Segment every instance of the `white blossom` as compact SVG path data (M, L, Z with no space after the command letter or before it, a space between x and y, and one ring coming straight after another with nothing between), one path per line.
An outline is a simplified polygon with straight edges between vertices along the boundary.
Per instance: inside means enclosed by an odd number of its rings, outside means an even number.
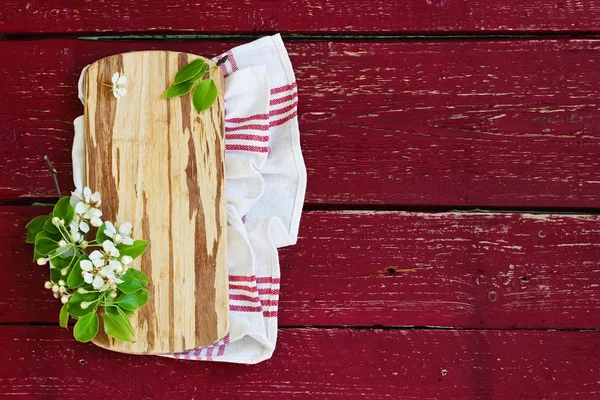
M80 267L83 271L82 275L85 282L92 285L94 289L99 291L106 290L107 286L103 278L99 275L99 270L93 263L88 260L82 260L80 263Z
M134 241L130 236L132 229L132 224L129 222L122 223L117 230L113 224L109 221L106 221L104 233L113 240L114 243L118 245L122 243L126 245L133 245Z
M110 287L110 284L124 282L119 277L119 271L123 270L122 265L117 259L120 255L119 251L116 247L113 242L109 240L105 240L102 244L102 250L94 250L89 256L90 260L81 260L80 265L83 272L82 275L86 283L91 284L95 290L104 291Z
M115 72L111 79L112 83L112 91L115 98L119 99L123 97L127 94L127 80L126 76L118 74L120 72Z
M89 232L89 226L86 221L87 219L93 227L99 227L102 223L101 219L102 211L98 209L101 203L101 195L97 192L93 193L89 187L85 187L82 195L75 192L73 193L80 201L75 206L75 213L74 222L78 225L78 229L85 233Z
M76 243L78 243L82 242L84 238L84 234L80 231L79 226L74 220L69 226L71 236Z

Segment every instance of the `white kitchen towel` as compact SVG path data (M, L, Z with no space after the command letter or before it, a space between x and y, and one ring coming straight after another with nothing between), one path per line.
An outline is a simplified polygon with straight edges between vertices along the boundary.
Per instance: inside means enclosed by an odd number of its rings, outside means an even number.
M296 244L306 185L306 172L301 151L297 115L297 87L290 60L279 34L239 46L213 59L218 60L227 55L228 59L221 67L225 77L226 180L228 220L228 253L230 330L227 336L213 345L166 356L183 359L217 361L254 364L270 358L276 345L280 272L277 248ZM73 146L73 173L76 189L81 190L84 185L85 152L83 142L83 115L74 121L75 135ZM82 79L80 79L79 96L83 101Z

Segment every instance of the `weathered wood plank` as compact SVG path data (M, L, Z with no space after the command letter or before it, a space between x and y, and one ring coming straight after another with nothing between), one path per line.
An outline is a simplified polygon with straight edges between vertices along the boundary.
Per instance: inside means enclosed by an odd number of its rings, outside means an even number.
M389 33L471 33L492 32L496 33L590 31L600 31L600 3L596 1L565 0L558 2L535 0L525 2L518 0L493 1L477 0L411 0L400 2L380 0L352 0L346 1L304 0L265 2L258 0L233 0L226 2L208 2L200 4L190 0L181 1L173 4L158 0L139 2L132 0L107 1L63 0L5 0L0 7L0 33L79 33L110 32L233 33L281 32L288 33Z
M352 325L357 326L439 326L469 328L599 328L600 321L600 217L575 215L553 216L543 215L449 213L437 214L385 212L308 212L304 214L298 245L282 250L280 255L282 280L279 307L279 323L283 326L317 325L324 326ZM1 207L0 213L0 271L4 279L5 290L0 291L0 322L55 322L60 305L43 287L46 270L30 261L32 250L24 241L23 228L28 220L41 211L32 207Z
M77 343L69 333L57 327L0 326L0 392L12 398L55 398L58 392L61 399L80 399L83 393L89 399L123 398L132 399L233 399L302 399L312 397L322 399L448 399L452 400L479 399L493 400L522 399L588 400L600 397L599 365L597 361L600 356L600 332L485 331L369 330L282 329L279 333L278 346L272 359L256 366L249 366L164 359L150 356L135 356L109 352L88 344Z
M600 207L600 75L592 73L600 63L600 40L524 40L520 41L416 42L334 42L292 43L288 45L299 83L299 107L303 149L309 174L307 200L310 204L367 204L532 207ZM54 189L41 158L46 153L58 165L64 190L70 187L70 147L72 139L72 120L83 111L76 96L76 83L81 67L104 56L129 50L166 49L207 55L216 54L235 44L226 42L95 42L57 39L40 41L0 43L0 145L0 202L53 196Z

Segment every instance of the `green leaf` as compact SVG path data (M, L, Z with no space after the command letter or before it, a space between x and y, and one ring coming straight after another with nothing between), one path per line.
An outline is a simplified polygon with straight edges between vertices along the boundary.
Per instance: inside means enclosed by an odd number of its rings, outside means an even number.
M48 219L45 223L44 226L44 230L45 230L50 233L54 234L58 234L60 233L58 228L52 223L53 213L51 213L48 215Z
M190 81L195 82L203 77L206 72L208 68L208 64L206 63L204 63L204 64L196 75L189 80L187 81Z
M99 294L98 292L88 293L81 293L75 292L71 297L67 305L67 309L70 315L77 317L81 317L90 313L95 312L98 305ZM82 308L82 304L88 303L86 308Z
M116 284L118 288L125 293L133 293L143 288L142 284L138 280L131 276L127 275L122 275L121 278L123 281L123 283Z
M26 226L27 234L26 243L35 243L36 235L44 230L44 226L47 220L48 220L48 216L45 215L36 217L29 222Z
M61 270L57 268L50 268L50 280L54 283L58 283L59 279L60 280L65 278L61 275Z
M74 263L72 268L68 276L67 283L69 287L73 289L81 286L85 283L84 279L82 275L82 270L79 263L83 260L89 259L87 255L81 255Z
M98 230L96 236L96 241L98 244L102 244L105 240L110 240L111 238L107 236L104 232L106 227L104 223L98 228Z
M75 339L81 342L87 342L93 339L96 335L98 331L99 327L99 321L97 313L90 313L78 319L74 327L73 332Z
M132 315L136 312L134 311L129 310L125 309L122 309L123 313L127 315Z
M139 281L144 287L150 282L149 278L142 272L141 271L134 268L129 268L125 274L123 275L128 275L133 277Z
M63 196L57 203L54 208L53 213L54 216L64 220L66 225L70 224L73 219L74 213L74 209L70 202L70 196Z
M58 247L57 243L59 239L54 235L46 231L40 231L36 236L35 243L35 247L34 249L36 253L42 256L48 255L51 252L57 249Z
M129 320L128 315L121 307L117 306L116 307L117 311L120 316L126 321L126 326L131 336L131 337L135 337L135 332Z
M193 93L192 98L195 110L199 113L211 107L216 99L218 94L216 85L212 79L208 79L200 82L196 87Z
M186 94L190 92L193 88L195 84L195 81L184 82L176 85L171 85L163 94L163 98L172 98L181 96Z
M117 299L117 304L124 309L130 311L134 311L140 308L146 304L148 300L150 295L149 291L145 289L141 289L133 293L124 293Z
M39 207L51 206L55 206L55 203L47 203L36 202L32 203L32 206Z
M104 319L104 329L107 334L119 340L129 342L133 341L133 328L132 328L128 318L118 311L117 307L112 306L105 308Z
M187 65L179 70L175 77L174 86L181 83L186 82L197 77L199 73L206 64L204 60L200 59L196 59L191 62Z
M69 314L67 310L67 304L63 305L60 311L59 318L59 323L61 327L66 328L67 328L68 324Z
M54 257L51 261L52 265L56 268L61 269L67 268L73 263L74 259L74 255L72 255L68 258L60 257Z
M127 255L135 259L144 253L144 252L150 243L144 240L135 240L132 245L127 245L121 244L117 246L121 257Z
M75 255L75 251L73 245L69 244L63 247L59 247L56 249L56 253L61 257L66 258L69 260Z

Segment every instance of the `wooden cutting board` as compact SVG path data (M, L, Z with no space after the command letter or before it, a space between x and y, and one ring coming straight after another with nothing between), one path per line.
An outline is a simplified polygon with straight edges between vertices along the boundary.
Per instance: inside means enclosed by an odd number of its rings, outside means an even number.
M137 341L133 343L115 341L105 335L102 326L94 342L101 347L126 353L159 354L178 352L208 345L225 336L228 331L228 298L226 252L226 206L225 202L223 78L220 69L209 59L209 75L215 82L219 91L219 97L210 109L198 114L191 103L191 94L168 100L160 96L173 81L178 70L200 56L183 53L163 51L144 51L116 55L99 60L90 66L84 78L86 171L87 185L102 194L103 219L118 223L132 221L134 238L149 240L150 245L145 254L134 262L133 267L140 269L150 277L150 301L129 319L137 333ZM111 91L111 77L116 72L126 76L128 93L125 97L116 100Z

